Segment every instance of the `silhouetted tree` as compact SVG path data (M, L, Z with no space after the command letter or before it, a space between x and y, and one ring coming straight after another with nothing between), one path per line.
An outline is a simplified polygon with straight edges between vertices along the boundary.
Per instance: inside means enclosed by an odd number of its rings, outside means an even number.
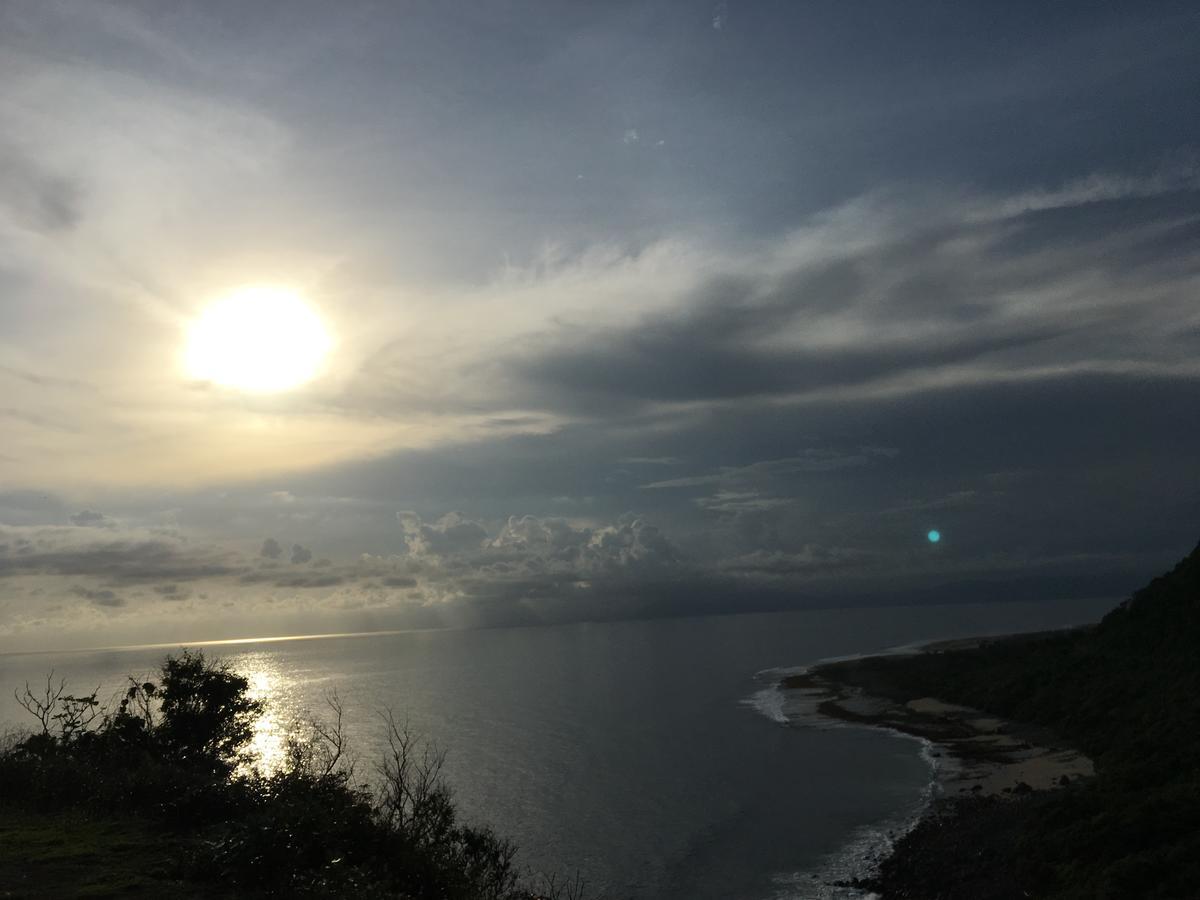
M165 750L180 761L229 768L235 762L239 752L253 735L254 723L263 710L263 703L248 696L249 683L246 678L236 673L225 663L209 663L201 652L185 651L181 655L168 658L163 665L161 685L157 689L161 719L155 731Z

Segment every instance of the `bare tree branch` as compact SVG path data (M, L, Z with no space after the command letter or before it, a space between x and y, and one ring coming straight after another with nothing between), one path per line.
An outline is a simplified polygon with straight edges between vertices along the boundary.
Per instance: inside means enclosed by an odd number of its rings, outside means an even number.
M380 715L387 728L388 752L376 768L383 784L379 790L378 806L388 824L403 836L420 846L444 839L454 826L455 815L450 791L442 776L445 754L416 736L411 730L407 721L400 727L391 710Z
M19 705L39 721L43 735L50 736L50 724L55 718L66 691L66 678L60 680L57 686L53 684L54 670L47 675L45 689L41 698L34 694L28 682L26 682L24 692L19 694L14 690L14 697Z

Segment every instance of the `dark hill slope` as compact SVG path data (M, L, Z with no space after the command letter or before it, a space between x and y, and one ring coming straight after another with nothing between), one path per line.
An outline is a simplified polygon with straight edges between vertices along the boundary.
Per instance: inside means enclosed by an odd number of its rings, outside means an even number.
M1064 633L990 641L977 648L904 657L881 657L833 668L834 678L901 700L930 695L1049 728L1096 759L1098 776L1090 783L1048 794L1001 801L946 802L941 812L901 842L879 885L889 897L964 897L1179 898L1200 896L1200 550L1199 546L1170 572L1153 580L1091 628Z

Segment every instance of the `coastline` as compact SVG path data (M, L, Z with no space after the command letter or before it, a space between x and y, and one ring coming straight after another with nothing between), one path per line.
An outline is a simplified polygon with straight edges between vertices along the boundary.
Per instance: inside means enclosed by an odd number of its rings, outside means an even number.
M1079 751L1066 745L1046 729L1007 720L989 713L929 696L903 701L865 690L851 677L860 660L820 664L807 673L786 676L778 685L786 692L802 692L820 716L845 724L887 729L929 741L933 757L953 763L936 767L943 797L977 794L992 796L1058 788L1095 774L1094 762Z
M1047 729L1006 719L971 707L946 702L934 696L906 697L897 685L880 676L878 662L922 655L969 650L997 642L1014 643L1042 639L1046 632L934 641L866 656L820 661L810 666L782 672L774 687L781 695L779 718L790 725L805 727L859 727L880 729L921 741L933 774L927 798L903 828L889 832L886 850L867 860L867 870L828 886L852 890L865 897L914 897L906 875L914 859L929 855L928 843L946 844L948 832L970 833L971 813L1029 795L1060 790L1095 776L1094 761Z

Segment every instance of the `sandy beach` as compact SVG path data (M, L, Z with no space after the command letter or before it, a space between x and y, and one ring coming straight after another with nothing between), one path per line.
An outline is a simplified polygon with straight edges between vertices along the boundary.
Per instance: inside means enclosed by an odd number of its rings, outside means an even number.
M1045 729L1006 720L972 708L948 703L934 697L920 697L904 701L883 695L893 693L883 684L863 686L857 683L861 660L849 660L820 664L808 672L786 676L778 686L787 693L803 695L806 706L828 720L889 729L928 740L935 760L941 796L1011 796L1038 790L1052 790L1094 775L1093 761L1077 750L1068 747ZM945 641L923 647L918 653L945 650ZM955 642L957 650L978 645L979 640Z

